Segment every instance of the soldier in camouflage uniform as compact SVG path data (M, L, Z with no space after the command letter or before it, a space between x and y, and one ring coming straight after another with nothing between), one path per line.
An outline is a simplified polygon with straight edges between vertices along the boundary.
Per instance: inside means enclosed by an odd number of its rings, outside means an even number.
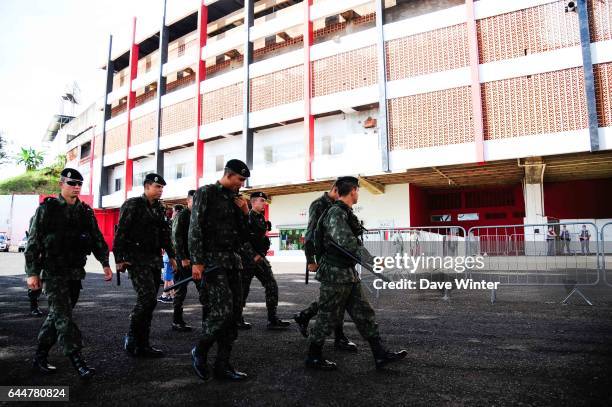
M335 182L329 192L325 192L323 195L312 202L309 208L309 219L305 236L304 250L306 255L307 267L309 272L315 272L318 267L314 245L314 232L318 221L321 216L338 198L336 183ZM318 312L318 302L314 301L304 310L297 314L293 317L301 333L304 337L308 337L308 328L309 322ZM344 317L339 322L334 331L335 335L334 345L336 349L356 352L357 348L356 344L349 340L343 332Z
M329 241L333 241L356 256L370 263L372 258L359 239L362 229L358 219L353 213L352 206L358 202L358 180L353 177L342 177L336 182L339 198L319 220L315 232L315 246L317 253L321 255L320 266L317 271L316 278L320 282L319 309L315 326L311 329L309 350L305 363L307 367L322 370L336 370L336 364L322 358L322 348L326 337L339 322L346 309L361 335L369 342L373 353L376 367L381 368L387 364L404 358L408 353L404 350L397 352L391 352L382 347L374 312L365 295L353 261L332 246Z
M151 320L157 303L157 294L161 281L162 256L161 249L165 250L169 257L173 270L177 270L174 249L171 242L171 230L166 218L164 205L159 201L163 192L163 188L166 184L165 180L158 174L148 174L144 181L144 195L128 199L121 207L119 221L113 245L113 249L118 272L123 272L127 269L134 289L137 295L136 303L130 315L130 322L129 329L124 341L124 349L128 354L138 357L162 357L164 352L152 346L149 341Z
M189 190L187 197L187 208L183 208L174 218L172 224L172 242L176 251L177 261L177 268L174 274L174 281L178 282L191 276L190 258L188 246L188 235L191 212L195 190ZM187 292L188 284L184 284L175 290L173 320L172 329L180 332L187 332L193 329L186 324L183 318L183 305Z
M273 274L271 267L265 256L270 247L270 241L266 234L269 229L269 223L265 220L264 213L267 196L262 192L253 192L250 197L250 201L252 207L248 214L248 227L251 245L256 253L261 256L261 260L257 264L247 255L242 258L244 270L242 274L243 306L244 308L250 289L251 282L254 276L259 280L265 290L266 305L268 317L268 329L275 330L289 328L290 322L279 319L277 315L278 297L278 286ZM250 329L250 324L246 322L242 318L238 326L240 329Z
M95 370L88 367L80 354L83 345L80 331L72 318L72 309L76 304L85 274L86 256L92 252L103 267L106 281L112 280L112 272L109 266L108 248L99 229L92 209L78 198L84 177L76 170L67 167L61 172L60 181L61 191L57 198L49 197L40 205L30 223L29 237L25 251L27 280L29 289L38 290L43 287L48 297L49 313L42 325L38 337L38 345L34 360L34 367L45 373L54 373L57 369L48 363L48 351L58 340L62 347L64 355L68 356L80 377L87 379L94 375Z
M241 259L239 253L251 257L256 263L262 257L255 254L250 245L246 221L248 206L246 200L238 195L239 190L243 185L250 172L246 164L239 160L229 160L226 165L223 177L216 183L199 188L195 193L189 229L189 250L192 266L192 277L197 281L202 280L201 288L204 292L208 307L202 323L203 332L200 341L192 350L192 365L197 375L204 380L210 379L207 363L207 354L216 341L218 350L213 372L216 378L238 381L247 378L246 374L235 370L229 362L233 342L237 337L237 323L240 319L242 310ZM216 267L213 271L207 272L212 266Z

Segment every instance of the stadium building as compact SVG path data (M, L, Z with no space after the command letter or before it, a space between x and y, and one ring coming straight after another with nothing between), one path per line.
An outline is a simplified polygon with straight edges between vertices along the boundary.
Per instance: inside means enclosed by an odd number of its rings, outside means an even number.
M271 196L267 214L273 226L275 255L299 255L310 202L330 187L330 180L340 175L359 175L363 187L356 212L368 229L456 225L465 226L529 224L568 220L602 222L612 214L612 0L567 1L535 0L435 0L431 1L389 0L260 0L208 0L190 2L191 9L174 10L178 2L169 2L161 25L155 32L142 32L134 18L131 45L121 48L110 39L104 98L57 132L70 165L79 168L87 180L84 195L94 207L109 242L123 200L142 193L142 180L148 172L162 173L168 182L163 195L166 202L182 202L188 190L218 180L228 158L242 158L253 169L247 190L263 190Z

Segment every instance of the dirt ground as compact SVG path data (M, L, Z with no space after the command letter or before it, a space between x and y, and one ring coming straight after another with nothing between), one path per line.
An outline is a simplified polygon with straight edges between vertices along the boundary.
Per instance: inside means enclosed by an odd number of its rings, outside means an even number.
M172 305L159 303L153 319L152 342L167 351L166 358L155 360L132 359L120 347L135 296L129 280L123 277L121 287L104 282L101 274L89 274L74 316L85 337L84 356L98 373L90 383L80 383L67 360L55 347L49 358L60 370L55 376L43 376L33 371L31 365L37 331L43 319L29 316L24 277L20 270L0 276L0 385L69 385L71 403L108 406L195 405L305 405L451 405L612 405L612 288L595 288L584 291L595 304L592 308L575 299L568 306L558 304L565 294L565 288L504 288L499 291L497 304L491 305L487 291L454 291L446 302L438 291L383 291L378 298L370 293L384 340L391 349L406 348L410 353L406 359L383 371L375 371L369 348L347 316L346 334L360 346L357 355L335 351L331 342L326 343L325 355L339 364L337 372L307 371L303 364L307 343L294 326L285 332L267 331L263 288L254 280L245 315L254 329L242 332L235 346L232 359L234 367L251 375L246 383L201 382L191 370L189 353L200 332L200 310L194 286L190 286L186 306L186 320L196 328L192 333L177 333L170 330ZM278 265L284 271L277 275L280 292L279 316L288 318L315 298L318 292L317 282L305 286L299 265ZM43 296L40 306L46 311L46 300Z

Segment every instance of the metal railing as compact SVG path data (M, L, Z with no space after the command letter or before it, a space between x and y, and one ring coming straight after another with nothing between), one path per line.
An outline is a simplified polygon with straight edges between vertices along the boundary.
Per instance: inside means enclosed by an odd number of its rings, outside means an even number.
M469 229L467 246L472 254L481 254L484 259L484 267L480 270L472 269L469 273L470 278L498 283L502 286L565 286L570 292L561 303L566 303L572 295L579 294L588 304L593 305L578 288L584 286L593 286L599 284L599 267L598 254L599 250L597 226L593 223L585 222L563 222L542 224L473 227ZM590 236L596 238L584 243L580 239L583 229L589 232ZM491 302L495 301L496 291L492 290Z
M599 262L603 277L603 280L607 286L612 287L612 258L607 259L607 255L612 257L612 222L608 222L601 226L600 233L598 237L599 244L598 247Z

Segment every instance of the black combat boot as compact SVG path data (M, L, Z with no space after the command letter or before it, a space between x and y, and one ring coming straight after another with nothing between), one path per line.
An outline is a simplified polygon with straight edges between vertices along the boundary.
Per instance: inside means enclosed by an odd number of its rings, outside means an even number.
M89 368L84 360L78 351L76 351L69 355L69 359L79 375L83 379L90 379L95 373L95 369Z
M248 330L252 328L252 325L244 320L244 317L241 317L239 321L237 321L236 325L238 329L243 330Z
M150 332L147 328L143 334L142 343L137 348L137 355L142 357L155 358L159 358L164 357L164 352L160 349L149 344L149 338Z
M210 346L197 346L192 349L191 353L192 361L192 366L196 374L200 378L205 381L210 381L212 378L207 363L207 354Z
M43 349L39 346L35 354L33 362L33 367L37 369L41 372L47 374L51 374L57 371L56 367L48 363L48 350Z
M325 359L322 356L322 346L310 343L308 354L305 362L306 368L329 371L338 369L336 363Z
M304 311L299 312L301 313L294 314L293 318L297 325L299 332L303 335L301 336L307 337L308 335L308 328L309 322L312 317L312 316L307 315Z
M349 340L344 333L342 325L338 325L335 330L335 337L334 346L336 349L351 352L357 352L357 345Z
M215 378L221 380L238 381L242 381L247 379L247 374L242 372L237 371L233 368L229 362L229 358L231 351L231 345L227 343L218 342L218 351L216 360L214 366L213 372Z
M286 329L290 326L290 322L279 319L276 314L276 309L275 309L268 311L268 323L267 328L270 330L282 330Z
M397 352L391 352L384 348L379 337L376 338L372 338L368 340L374 357L375 364L377 369L381 369L388 364L394 362L398 361L406 357L408 353L406 350L401 350Z
M39 307L38 302L38 298L40 295L40 291L38 290L30 290L29 289L28 294L30 305L30 315L34 316L39 317L43 316L43 314Z
M172 328L172 330L180 332L188 332L192 330L191 326L187 325L183 319L183 309L178 307L174 309Z

